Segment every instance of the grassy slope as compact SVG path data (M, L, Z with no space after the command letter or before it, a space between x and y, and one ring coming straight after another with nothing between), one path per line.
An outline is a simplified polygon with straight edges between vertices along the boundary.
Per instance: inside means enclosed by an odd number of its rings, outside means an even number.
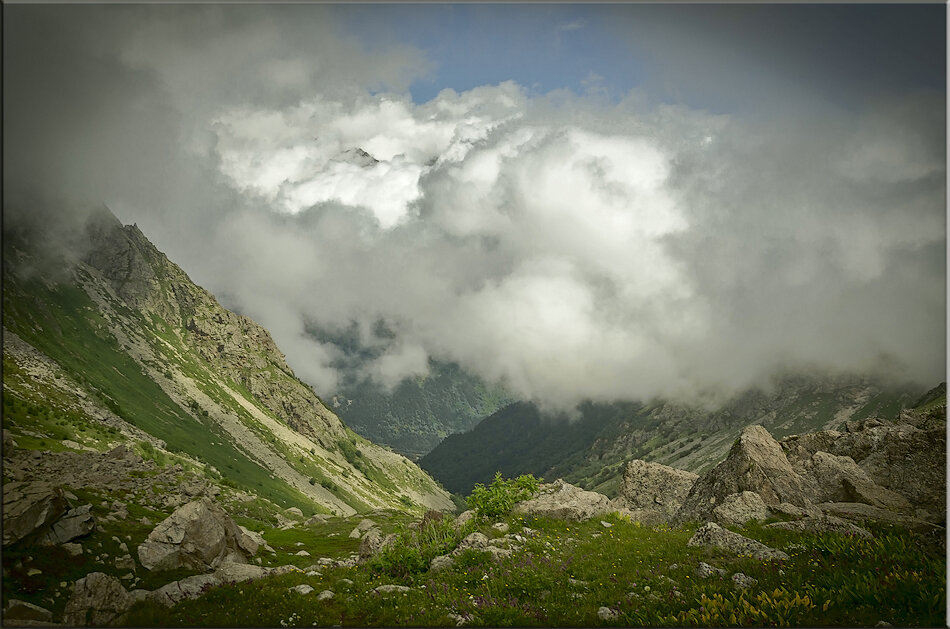
M605 516L606 529L599 518L579 523L532 518L504 517L513 532L536 531L524 548L496 564L484 553L466 551L452 568L434 575L426 571L397 579L367 566L348 568L327 568L313 576L297 573L213 589L198 600L185 601L170 609L140 603L126 621L131 625L292 626L447 626L463 616L468 624L495 626L759 626L763 625L872 626L881 620L897 626L934 626L943 624L946 602L944 560L913 535L900 529L874 528L878 538L868 541L830 535L819 536L766 529L757 524L738 531L776 547L788 549L788 561L764 562L724 551L686 546L695 524L677 528L640 526L615 516ZM727 570L726 576L700 579L692 572L701 560ZM739 591L728 577L738 571L758 580L749 590ZM377 595L371 590L382 583L410 586L407 592ZM596 615L602 606L617 613L616 620L604 621ZM300 595L288 589L304 583L314 588L313 594ZM335 593L333 599L318 602L315 595L327 589ZM281 543L294 549L292 536L285 531ZM486 524L480 529L491 538L500 535ZM346 526L338 526L331 531L342 534Z

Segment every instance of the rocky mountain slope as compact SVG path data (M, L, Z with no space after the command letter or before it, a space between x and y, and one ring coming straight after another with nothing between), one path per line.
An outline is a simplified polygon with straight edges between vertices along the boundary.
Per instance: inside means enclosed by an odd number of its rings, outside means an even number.
M293 372L266 330L251 320L227 310L154 247L136 226L124 226L106 209L92 213L70 250L49 252L39 231L4 231L4 435L18 447L4 450L5 458L23 448L41 452L103 452L122 444L145 459L182 466L222 488L305 513L349 514L380 508L415 510L452 507L450 497L412 462L353 433Z
M778 437L815 430L836 428L872 416L893 420L924 393L918 387L888 385L866 378L788 376L775 381L769 390L750 390L710 409L663 401L648 403L581 404L579 418L544 415L531 403L516 403L493 414L467 433L451 435L418 462L452 492L467 493L476 482L488 483L496 470L508 476L530 473L548 478L562 477L571 482L613 497L618 493L624 462L634 459L655 461L700 474L720 461L746 424L761 424Z

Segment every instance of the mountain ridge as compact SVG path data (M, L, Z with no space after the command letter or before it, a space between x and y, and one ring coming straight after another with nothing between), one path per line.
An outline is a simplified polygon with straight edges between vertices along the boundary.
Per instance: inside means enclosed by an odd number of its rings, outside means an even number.
M157 437L165 453L190 460L213 478L265 496L284 507L297 506L308 512L354 513L379 508L412 509L453 508L449 496L411 462L356 435L294 374L268 332L250 319L224 309L211 293L193 283L184 271L157 249L135 225L124 226L106 208L90 213L76 256L58 256L52 262L37 242L5 236L4 328L61 369L60 378L67 377L95 408L82 410L81 397L60 390L52 399L72 398L61 403L97 423L105 415ZM32 384L12 377L29 363L28 353L5 351L5 397L25 396ZM106 443L86 439L78 430L68 430L71 443L102 450ZM30 427L4 421L13 436L24 436L23 429L44 434ZM61 272L54 277L32 269L58 265ZM45 411L58 418L59 408Z

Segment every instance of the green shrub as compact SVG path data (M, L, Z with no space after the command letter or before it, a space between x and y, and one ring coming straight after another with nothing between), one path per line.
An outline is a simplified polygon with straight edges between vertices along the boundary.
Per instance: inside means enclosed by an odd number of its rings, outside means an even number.
M454 519L437 511L428 511L420 523L397 528L395 539L372 558L368 565L375 574L385 574L400 578L406 578L412 575L426 572L433 558L453 551L465 536L476 529L472 520L456 530Z
M504 480L500 472L496 472L493 482L487 487L480 483L476 484L466 501L469 507L474 510L480 518L492 518L502 516L510 513L516 503L528 499L538 491L542 479L536 478L532 475L522 475L515 479Z

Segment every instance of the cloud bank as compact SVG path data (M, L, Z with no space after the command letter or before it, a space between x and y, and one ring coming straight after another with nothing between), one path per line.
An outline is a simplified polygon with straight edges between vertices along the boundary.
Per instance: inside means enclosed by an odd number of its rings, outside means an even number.
M296 372L323 394L339 387L344 349L326 339L350 333L375 357L351 368L388 386L426 371L428 357L447 360L550 408L569 408L583 399L608 400L736 392L783 370L871 371L929 385L945 378L945 96L928 89L882 95L858 108L808 100L766 117L718 114L657 101L637 89L612 102L599 91L535 93L511 81L461 91L445 90L426 103L414 103L404 89L433 63L422 52L405 46L375 52L338 34L330 8L308 7L320 18L303 27L289 12L170 11L145 24L134 10L120 15L97 55L81 54L84 83L62 76L68 94L86 95L64 124L29 107L45 95L21 77L12 108L39 133L5 140L6 155L24 155L12 178L23 189L57 190L63 198L97 195L127 221L136 220L161 248L229 306L250 315L270 330ZM55 32L58 14L35 27ZM53 166L42 172L25 167L44 160ZM14 41L14 50L29 50L30 43Z

